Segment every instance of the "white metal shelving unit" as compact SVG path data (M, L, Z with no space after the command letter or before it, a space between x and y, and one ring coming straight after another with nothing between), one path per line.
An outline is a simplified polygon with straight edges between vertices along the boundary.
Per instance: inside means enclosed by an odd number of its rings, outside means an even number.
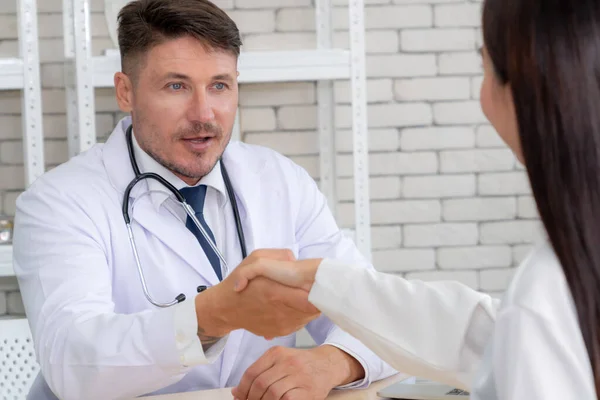
M11 0L17 2L17 15L19 50L19 58L0 58L0 90L22 90L22 128L25 172L24 183L27 188L36 179L43 174L45 166L44 159L44 147L42 129L42 110L39 49L36 0ZM14 275L12 267L12 246L2 245L0 249L0 276L9 276Z
M0 59L0 90L22 90L22 123L25 175L25 185L28 186L44 172L44 163L42 123L41 86L40 76L39 49L36 0L12 0L18 3L17 11L19 48L19 58L8 58Z
M355 215L356 223L353 235L358 247L366 257L371 258L371 248L369 197L368 144L364 28L364 0L349 0L349 16L350 50L333 48L332 0L316 0L317 45L315 49L287 51L242 52L239 61L239 83L314 81L318 84L318 106L321 189L327 197L334 215L337 207L336 184L336 150L334 126L334 105L333 80L350 80L352 89L353 147L355 191ZM65 43L67 95L67 116L69 123L69 147L71 156L86 150L96 142L94 94L94 88L113 87L113 74L120 69L120 56L117 50L109 49L101 56L91 57L90 0L63 0L63 16ZM239 139L239 127L237 123L232 138Z

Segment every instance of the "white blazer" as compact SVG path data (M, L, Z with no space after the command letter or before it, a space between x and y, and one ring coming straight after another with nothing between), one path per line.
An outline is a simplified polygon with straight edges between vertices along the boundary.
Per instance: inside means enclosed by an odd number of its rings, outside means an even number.
M31 399L54 399L51 390L62 399L110 399L131 397L151 393L166 393L234 386L239 382L245 370L271 347L278 345L290 347L295 346L295 334L268 342L244 330L231 332L221 353L205 359L204 365L183 366L174 323L174 308L156 309L144 297L122 215L122 198L125 188L134 177L127 150L124 132L131 121L126 117L118 125L106 143L98 145L42 176L18 200L15 222L14 263L43 376L38 377L30 394ZM268 149L235 142L228 145L223 159L235 190L248 250L263 248L291 248L299 258L332 257L372 268L349 239L343 237L315 183L304 170L286 158ZM188 302L193 301L197 285L218 285L218 279L192 233L172 213L153 207L151 196L143 196L148 186L144 181L131 192L131 202L137 201L132 214L134 233L150 292L158 301L171 301L178 293L185 293ZM388 376L396 372L358 341L335 326L324 316L307 326L316 343L330 343L352 354L366 368L367 378L359 386ZM238 258L227 260L231 269L242 260ZM236 232L230 232L228 238L237 241Z
M341 327L361 340L394 367L401 371L470 390L472 400L532 400L597 399L592 370L571 293L560 264L549 243L544 242L522 263L503 299L502 303L457 282L432 282L412 281L326 259L319 268L309 300Z

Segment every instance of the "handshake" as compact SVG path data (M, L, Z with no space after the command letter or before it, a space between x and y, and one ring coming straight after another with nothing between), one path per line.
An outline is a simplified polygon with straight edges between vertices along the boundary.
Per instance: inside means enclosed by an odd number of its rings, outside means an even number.
M209 342L211 338L220 338L237 329L244 329L269 340L275 337L285 336L294 333L319 316L321 312L309 303L308 298L321 259L296 260L292 252L288 250L267 250L255 250L227 277L219 284L198 295L195 300L198 320L199 336Z
M268 340L294 333L319 316L321 312L307 301L321 259L297 261L289 250L259 250L251 253L223 282L195 296L199 330L198 334L204 347L210 346L233 330L244 329ZM274 346L246 370L238 386L231 391L235 399L253 400L258 399L325 399L330 390L337 386L357 381L364 378L365 370L358 360L334 346L320 346L307 350L287 348Z

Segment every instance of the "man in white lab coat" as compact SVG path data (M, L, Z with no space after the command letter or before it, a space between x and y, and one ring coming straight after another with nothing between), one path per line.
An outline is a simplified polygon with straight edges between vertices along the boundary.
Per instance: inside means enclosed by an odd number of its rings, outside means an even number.
M303 169L271 150L239 143L229 143L238 101L237 62L241 41L236 25L224 12L205 0L138 0L126 6L120 14L118 31L123 70L114 76L119 108L132 115L119 122L106 144L96 146L43 176L18 198L14 244L15 266L42 373L30 392L31 399L102 399L129 398L150 393L171 393L238 385L242 381L251 387L249 399L322 399L335 387L362 387L394 373L392 369L356 340L322 317L305 301L305 307L292 307L305 292L294 292L267 280L258 280L242 293L234 293L230 271L242 262L242 242L248 249L287 248L298 258L332 257L370 267L351 241L343 237L327 207L326 200ZM136 176L135 165L143 173L157 173L182 193L198 220L188 216L167 187L154 180L141 180L126 197L127 187ZM295 334L286 328L306 325L319 347L308 350L294 350ZM146 296L122 212L128 212L146 288ZM188 299L170 307L157 307L148 300L163 304L170 301L181 292ZM198 295L197 286L209 287ZM197 223L206 229L203 236ZM269 342L260 336L275 337Z

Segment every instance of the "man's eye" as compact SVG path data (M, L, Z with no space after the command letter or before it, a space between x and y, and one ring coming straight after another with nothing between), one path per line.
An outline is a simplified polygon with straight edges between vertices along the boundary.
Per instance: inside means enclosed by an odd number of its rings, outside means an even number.
M180 83L172 83L174 84L170 84L170 87L175 90L181 90L183 87L184 86Z
M219 90L223 90L227 87L226 86L224 83L216 83L215 86L216 89Z

